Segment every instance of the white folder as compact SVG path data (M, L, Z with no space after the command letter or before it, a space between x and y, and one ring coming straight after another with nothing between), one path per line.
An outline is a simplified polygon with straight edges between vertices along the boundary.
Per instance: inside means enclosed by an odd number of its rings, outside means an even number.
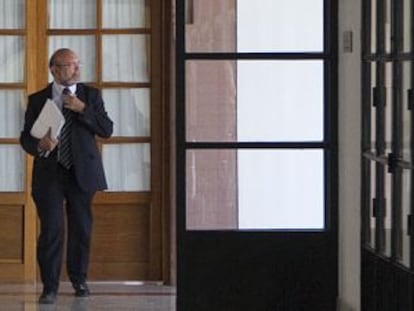
M57 139L64 124L65 119L61 111L53 100L47 98L47 100L38 117L34 123L30 132L32 136L39 139L45 136L50 127L51 129L51 138Z

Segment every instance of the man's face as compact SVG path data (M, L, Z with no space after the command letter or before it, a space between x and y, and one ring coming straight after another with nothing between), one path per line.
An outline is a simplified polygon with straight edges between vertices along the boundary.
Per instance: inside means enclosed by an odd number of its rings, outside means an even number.
M65 52L55 56L53 64L51 68L51 72L56 82L65 86L69 86L77 83L80 79L79 60L76 54L69 52Z

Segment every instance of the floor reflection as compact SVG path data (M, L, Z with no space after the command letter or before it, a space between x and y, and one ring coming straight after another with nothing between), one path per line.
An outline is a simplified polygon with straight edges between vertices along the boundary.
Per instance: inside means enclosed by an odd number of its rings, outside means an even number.
M39 285L0 284L0 311L101 311L110 310L119 311L126 310L130 311L134 310L143 311L175 311L175 289L172 287L157 285L121 283L89 283L92 294L87 298L78 298L73 295L73 291L69 283L63 283L59 291L56 304L50 305L41 305L36 302L41 291Z

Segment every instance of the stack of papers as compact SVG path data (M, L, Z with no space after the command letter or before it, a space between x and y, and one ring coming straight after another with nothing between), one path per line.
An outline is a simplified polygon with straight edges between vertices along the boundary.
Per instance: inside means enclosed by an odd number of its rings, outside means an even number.
M47 98L47 100L39 115L37 119L33 125L30 133L34 137L40 139L45 136L51 127L51 138L57 139L63 126L65 122L65 119L61 111L57 106L53 100Z

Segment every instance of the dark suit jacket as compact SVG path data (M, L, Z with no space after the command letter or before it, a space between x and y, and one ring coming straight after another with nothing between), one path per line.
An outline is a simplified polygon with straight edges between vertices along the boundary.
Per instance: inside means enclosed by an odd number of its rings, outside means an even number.
M84 190L90 192L106 189L107 185L103 168L101 157L96 144L95 135L105 138L111 137L113 130L113 123L105 110L103 101L101 96L99 90L78 82L76 94L79 99L83 101L86 105L85 109L83 113L76 113L72 127L72 143L73 165L74 173L80 187ZM39 191L57 179L57 148L47 157L40 157L38 150L38 144L39 140L31 136L30 131L42 108L48 98L52 98L52 84L49 84L46 88L29 96L28 104L25 116L25 122L23 130L20 137L20 142L25 151L35 157L33 170L32 187L33 192Z

